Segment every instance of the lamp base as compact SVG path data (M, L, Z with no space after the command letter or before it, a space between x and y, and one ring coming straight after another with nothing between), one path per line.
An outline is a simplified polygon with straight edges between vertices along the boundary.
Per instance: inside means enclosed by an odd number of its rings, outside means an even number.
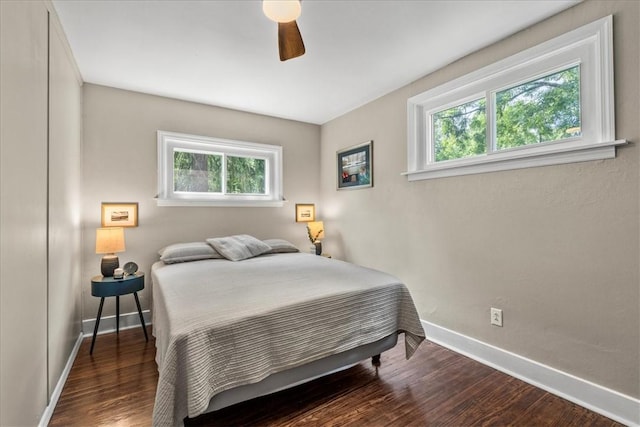
M102 258L101 263L101 274L105 277L112 277L115 269L119 267L119 258L115 255L107 255Z
M315 249L315 254L317 255L321 255L322 253L322 245L321 241L317 241L314 243Z

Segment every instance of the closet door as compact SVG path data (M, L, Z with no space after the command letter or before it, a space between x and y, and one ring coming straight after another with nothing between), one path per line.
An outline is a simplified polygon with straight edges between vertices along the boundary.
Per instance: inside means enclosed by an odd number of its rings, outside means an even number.
M26 1L0 1L0 253L0 396L0 425L37 425L47 402L47 179L47 126L48 12L41 2Z

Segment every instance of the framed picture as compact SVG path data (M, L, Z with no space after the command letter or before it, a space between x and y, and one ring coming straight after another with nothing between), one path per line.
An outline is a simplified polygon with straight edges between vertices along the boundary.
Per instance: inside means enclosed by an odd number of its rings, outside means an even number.
M296 204L296 222L311 222L315 221L315 204Z
M337 152L337 190L368 188L373 186L373 140L368 142L342 150Z
M102 227L138 227L138 203L104 203L103 201L101 211L101 221Z

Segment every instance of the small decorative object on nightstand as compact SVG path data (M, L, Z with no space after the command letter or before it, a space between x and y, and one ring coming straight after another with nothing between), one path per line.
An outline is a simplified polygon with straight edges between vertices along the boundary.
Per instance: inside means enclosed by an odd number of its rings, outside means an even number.
M125 274L127 275L131 275L137 272L138 270L138 265L134 262L128 262L124 265L123 269Z
M315 255L322 255L322 245L321 241L324 237L324 226L322 221L315 221L311 222L308 222L307 225L308 236L311 242L315 247Z
M105 297L116 296L116 332L119 333L119 299L120 295L133 294L134 296L146 341L148 341L148 336L137 292L144 289L144 273L138 272L117 280L113 277L96 276L91 279L91 294L96 297L100 297L101 299L94 329L90 352L92 354L100 321Z

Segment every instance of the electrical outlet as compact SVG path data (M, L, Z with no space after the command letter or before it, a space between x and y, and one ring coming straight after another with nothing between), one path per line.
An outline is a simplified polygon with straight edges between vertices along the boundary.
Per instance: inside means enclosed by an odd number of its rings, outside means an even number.
M493 306L490 310L490 317L491 315L490 322L493 326L494 325L501 327L503 326L502 310L501 309L493 308Z

